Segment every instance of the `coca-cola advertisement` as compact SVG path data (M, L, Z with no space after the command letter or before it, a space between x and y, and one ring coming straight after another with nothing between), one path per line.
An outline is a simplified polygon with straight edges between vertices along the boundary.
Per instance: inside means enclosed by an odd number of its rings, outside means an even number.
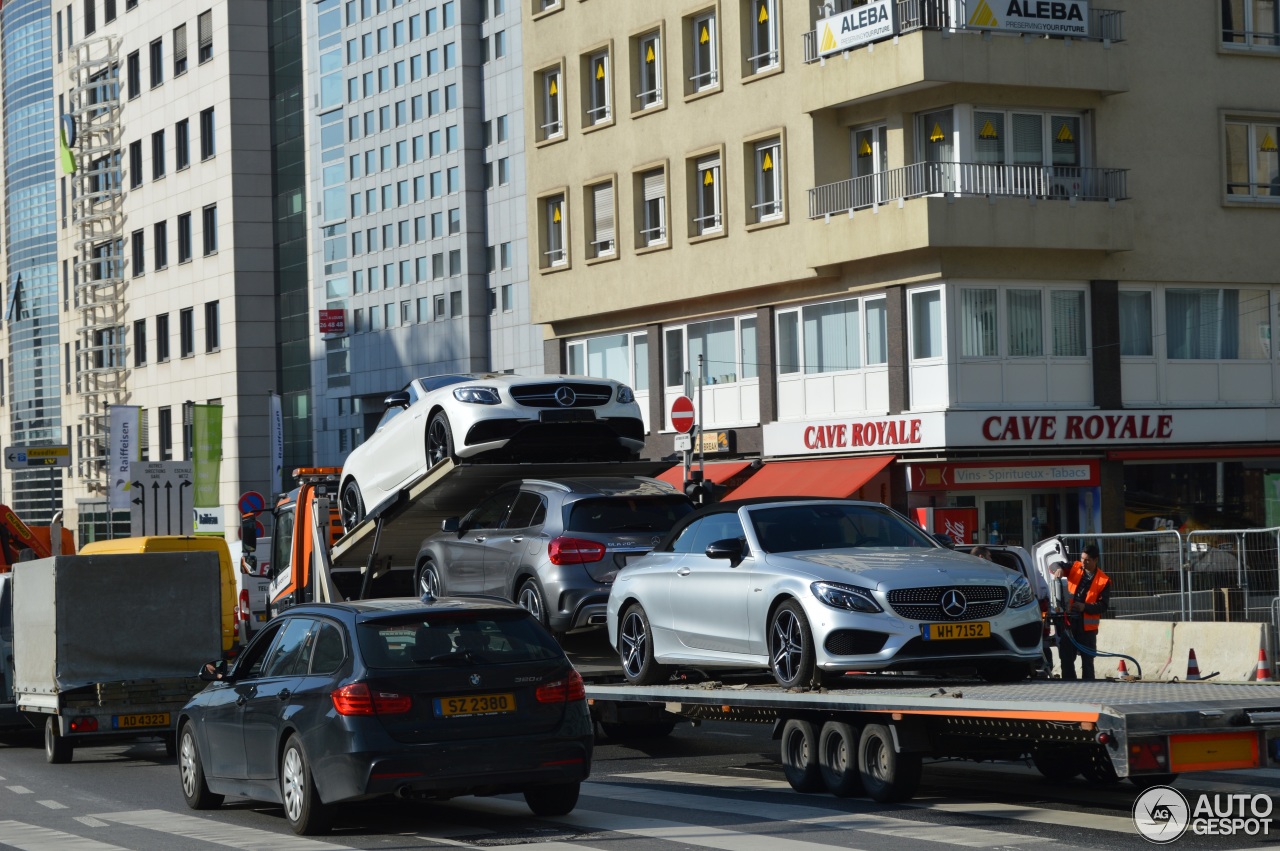
M976 508L933 508L925 507L914 509L914 519L926 531L937 534L947 534L956 544L970 544L977 543L978 515Z

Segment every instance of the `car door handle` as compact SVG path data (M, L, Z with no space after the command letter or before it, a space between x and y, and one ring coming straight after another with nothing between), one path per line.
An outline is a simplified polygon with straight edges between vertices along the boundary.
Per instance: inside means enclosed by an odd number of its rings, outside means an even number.
M248 697L243 694L237 695L236 704L242 706L247 703Z
M510 540L514 543L521 543L524 539L524 535L518 535L520 536L515 536Z
M288 699L291 695L290 690L286 688L281 690L278 695L278 700L284 701Z
M486 540L486 536L477 536L473 539L477 543L481 543L485 541Z
M677 575L682 576L688 576L692 571L688 568L681 568L676 571Z

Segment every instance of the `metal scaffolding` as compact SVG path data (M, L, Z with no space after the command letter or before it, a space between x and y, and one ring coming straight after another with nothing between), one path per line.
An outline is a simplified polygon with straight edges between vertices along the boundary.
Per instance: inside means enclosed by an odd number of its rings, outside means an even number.
M77 43L72 50L69 114L74 138L68 139L74 159L72 222L76 229L74 278L79 317L77 370L82 426L78 439L79 474L90 492L107 492L108 405L124 402L126 387L124 236L122 154L119 37L109 36Z

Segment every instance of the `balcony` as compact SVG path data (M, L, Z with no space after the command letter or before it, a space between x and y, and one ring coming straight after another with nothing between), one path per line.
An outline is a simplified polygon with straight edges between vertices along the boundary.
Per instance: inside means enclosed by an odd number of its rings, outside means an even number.
M817 187L809 191L809 218L826 224L821 236L807 243L807 265L816 268L922 250L953 249L1005 249L1039 251L1118 252L1133 249L1133 206L1114 203L1126 197L1127 169L984 165L965 163L917 163L907 167Z
M1003 197L1075 202L1085 201L1114 203L1127 198L1127 169L964 163L922 162L884 172L845 180L809 189L809 218L816 219L902 200L932 195Z

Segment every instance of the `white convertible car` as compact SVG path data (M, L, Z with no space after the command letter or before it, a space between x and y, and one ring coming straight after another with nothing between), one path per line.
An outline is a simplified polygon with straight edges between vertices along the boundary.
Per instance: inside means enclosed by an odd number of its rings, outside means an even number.
M404 389L385 397L386 410L374 433L348 455L341 475L340 498L344 528L351 529L375 506L424 472L447 458L507 461L615 461L636 459L645 439L640 408L630 387L616 381L575 376L524 376L504 374L453 374L413 379Z
M783 687L805 686L837 677L848 671L974 669L987 681L1022 680L1041 659L1041 614L1028 579L998 565L944 548L905 518L881 504L845 500L760 498L717 504L686 516L653 552L624 566L613 583L606 612L610 642L619 652L626 680L640 685L667 681L674 666L701 668L766 668Z

